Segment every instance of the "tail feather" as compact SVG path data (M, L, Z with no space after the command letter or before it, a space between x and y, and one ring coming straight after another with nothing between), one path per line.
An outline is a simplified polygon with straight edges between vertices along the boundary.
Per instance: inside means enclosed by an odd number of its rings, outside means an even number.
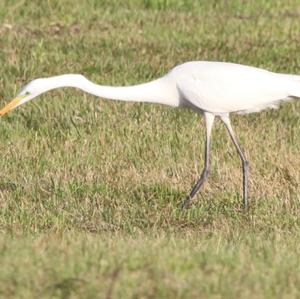
M290 90L290 93L289 93L291 97L293 97L300 98L300 81L295 83L294 83Z
M294 98L300 98L300 75L281 74L280 74L280 75L284 80L285 78L287 88L288 90L289 97Z

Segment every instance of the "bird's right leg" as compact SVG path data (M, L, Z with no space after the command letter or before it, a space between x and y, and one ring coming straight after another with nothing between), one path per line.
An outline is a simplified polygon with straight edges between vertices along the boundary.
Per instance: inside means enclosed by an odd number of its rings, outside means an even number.
M249 175L249 163L246 157L239 144L232 128L230 120L229 115L224 115L220 117L222 118L221 119L224 123L234 144L242 162L243 176L243 192L244 208L247 209L249 204L248 199L248 195Z
M204 114L206 126L206 132L205 153L205 160L204 167L200 176L190 193L185 200L182 205L182 208L186 208L190 206L192 202L193 198L197 192L206 180L208 176L209 170L209 162L210 146L211 132L215 116L211 113L205 112Z

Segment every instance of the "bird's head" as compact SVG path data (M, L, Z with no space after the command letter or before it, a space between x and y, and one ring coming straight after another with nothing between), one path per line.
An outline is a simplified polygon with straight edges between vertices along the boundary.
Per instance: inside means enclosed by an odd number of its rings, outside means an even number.
M35 98L41 94L50 90L61 87L77 87L83 89L86 84L88 80L83 76L79 74L67 74L63 75L44 78L39 78L34 80L23 86L19 92L14 99L5 106L0 112L0 117L17 107Z
M47 82L45 79L41 78L40 79L36 79L23 86L14 99L9 102L5 107L0 110L0 116L2 116L19 106L27 102L36 97L47 90L48 89Z

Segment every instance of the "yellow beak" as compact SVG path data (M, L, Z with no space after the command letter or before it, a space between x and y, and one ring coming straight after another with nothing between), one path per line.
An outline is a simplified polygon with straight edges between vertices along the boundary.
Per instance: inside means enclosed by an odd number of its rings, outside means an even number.
M4 108L0 110L0 117L4 115L18 106L18 105L24 97L25 96L19 96L17 97L7 104Z

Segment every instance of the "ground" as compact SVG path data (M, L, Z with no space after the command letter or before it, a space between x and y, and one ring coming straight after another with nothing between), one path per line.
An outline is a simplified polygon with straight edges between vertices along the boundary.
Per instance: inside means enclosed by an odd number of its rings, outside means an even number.
M300 298L300 200L299 196L300 172L300 103L286 103L278 110L271 110L245 116L232 115L233 126L250 162L250 187L251 207L247 212L242 209L242 178L240 161L222 123L217 121L212 138L212 167L209 181L199 193L190 210L182 211L179 206L202 169L204 154L204 123L200 116L187 109L176 109L158 105L114 102L102 100L73 89L65 89L51 92L19 108L0 119L0 298ZM115 85L125 85L144 82L160 76L177 64L191 60L215 60L242 63L284 73L300 73L300 6L298 1L204 1L132 0L42 1L0 0L0 101L1 107L12 98L23 84L35 78L67 73L81 73L97 83Z

